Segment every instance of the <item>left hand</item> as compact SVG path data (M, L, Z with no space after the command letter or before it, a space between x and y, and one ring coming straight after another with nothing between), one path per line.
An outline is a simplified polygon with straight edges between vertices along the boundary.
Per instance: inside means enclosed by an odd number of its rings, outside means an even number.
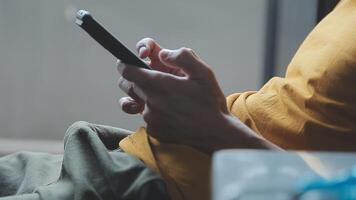
M190 49L186 48L182 48L175 50L162 49L156 42L151 39L145 39L138 42L143 49L139 50L139 54L143 57L149 57L151 61L150 65L153 70L148 70L125 64L121 62L118 63L118 70L123 78L119 83L120 87L131 96L138 95L132 99L140 99L146 107L143 114L143 118L147 124L147 132L152 136L162 141L167 142L183 144L195 147L202 149L211 142L216 142L215 140L227 124L231 116L228 111L225 98L213 73L209 66L205 63ZM137 103L135 100L132 100L132 104Z

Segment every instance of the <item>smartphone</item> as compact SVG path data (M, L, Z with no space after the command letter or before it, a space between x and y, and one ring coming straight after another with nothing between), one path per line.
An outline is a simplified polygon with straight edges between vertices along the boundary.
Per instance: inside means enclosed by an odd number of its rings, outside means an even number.
M118 59L127 64L133 65L141 68L150 69L150 67L142 60L138 57L117 39L111 34L93 18L89 12L85 10L79 10L76 15L76 19L75 23L83 29L94 39L113 55Z

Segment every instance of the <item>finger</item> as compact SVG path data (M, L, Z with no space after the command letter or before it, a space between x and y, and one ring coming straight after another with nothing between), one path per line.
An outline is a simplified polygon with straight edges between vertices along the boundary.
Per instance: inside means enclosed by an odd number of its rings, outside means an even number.
M162 63L158 57L159 53L162 49L162 48L156 41L151 38L144 38L137 43L136 48L138 52L140 58L147 58L147 57L151 60L147 63L152 69L172 74L179 76L185 76L185 74L178 68L167 66Z
M140 58L144 58L148 57L151 59L157 59L157 57L159 53L162 48L161 47L156 41L151 38L145 38L141 40L136 44L136 49L140 57Z
M149 70L137 67L132 65L126 64L118 60L117 64L117 68L118 72L122 75L123 78L129 81L137 83L146 82L148 81L146 80L152 79L154 72L153 70Z
M122 110L126 113L131 114L138 114L143 112L144 108L144 104L142 103L137 102L133 99L129 97L124 97L120 99L119 102L120 105Z
M122 77L120 77L119 81L118 79L118 84L119 88L123 91L133 99L140 103L145 101L146 97L146 96L142 90L138 87L134 85L134 83L128 81Z
M138 87L138 90L147 89L147 88L151 91L157 90L169 79L173 77L175 77L170 74L169 74L154 70L150 70L141 68L134 66L122 63L123 62L119 61L117 67L117 68L119 72L122 76L126 80L134 83L133 88Z
M209 67L190 49L184 47L177 50L174 50L162 49L159 54L159 57L162 63L172 67L177 67L183 69L184 72L191 78L195 79L199 79L205 77L207 73L211 71Z
M118 81L118 84L119 88L132 98L134 99L138 99L139 97L134 93L133 88L133 83L130 82L126 80L122 77L120 77Z

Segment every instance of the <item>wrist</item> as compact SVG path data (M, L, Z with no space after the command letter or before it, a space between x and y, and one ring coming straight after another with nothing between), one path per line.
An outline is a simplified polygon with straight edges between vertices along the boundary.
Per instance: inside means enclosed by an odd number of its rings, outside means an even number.
M244 124L237 118L230 113L221 113L219 117L219 122L215 125L217 125L209 135L207 141L202 144L201 148L204 152L208 152L210 154L217 150L224 149L234 148L255 149L280 149L273 144L262 137L258 135L252 130Z

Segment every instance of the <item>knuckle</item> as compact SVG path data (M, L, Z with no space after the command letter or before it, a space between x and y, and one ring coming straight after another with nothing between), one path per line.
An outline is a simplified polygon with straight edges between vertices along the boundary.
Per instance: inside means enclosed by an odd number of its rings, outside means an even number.
M123 78L128 79L130 74L130 72L129 67L125 67L121 69L121 74Z
M179 55L184 56L188 56L193 54L193 50L191 48L183 47L179 49Z
M119 87L123 92L128 93L130 90L130 86L131 88L132 83L129 82L124 79L121 81L119 81Z
M127 95L128 94L130 96L137 96L135 92L137 87L136 88L135 84L130 84L128 87Z
M117 66L117 69L123 78L127 80L131 80L130 79L133 73L132 70L133 70L132 67L131 67L124 63L120 61Z
M176 55L176 59L179 60L183 60L189 58L196 58L194 51L191 48L183 47L179 49L178 50L178 51Z
M212 69L208 66L205 67L205 72L208 77L210 78L214 77L214 73Z
M190 48L185 47L185 50L184 50L186 54L193 55L195 55L194 50Z

